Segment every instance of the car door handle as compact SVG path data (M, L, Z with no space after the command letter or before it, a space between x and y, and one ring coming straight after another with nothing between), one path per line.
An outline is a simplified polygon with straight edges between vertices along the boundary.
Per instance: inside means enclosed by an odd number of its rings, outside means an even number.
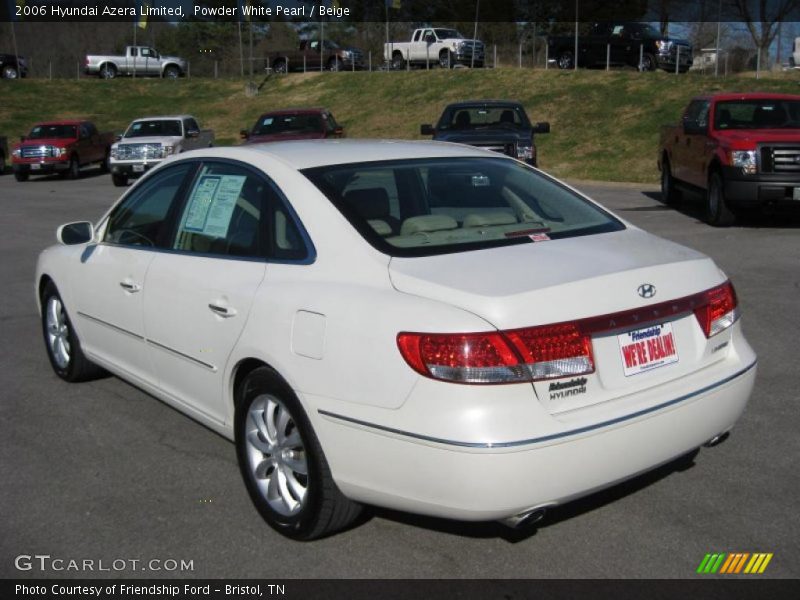
M219 316L225 318L234 317L237 313L236 309L221 304L213 303L209 303L208 308L213 312Z
M120 280L119 284L124 290L131 293L135 293L141 291L141 286L128 279L125 280L121 281Z

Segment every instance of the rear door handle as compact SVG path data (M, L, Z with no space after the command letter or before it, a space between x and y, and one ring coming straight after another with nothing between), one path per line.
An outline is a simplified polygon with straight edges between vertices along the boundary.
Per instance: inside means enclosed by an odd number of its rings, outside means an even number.
M214 313L224 318L229 318L235 316L237 313L236 309L217 303L209 303L208 308Z
M141 286L135 283L131 279L126 279L118 283L122 288L126 291L130 293L135 293L141 291Z

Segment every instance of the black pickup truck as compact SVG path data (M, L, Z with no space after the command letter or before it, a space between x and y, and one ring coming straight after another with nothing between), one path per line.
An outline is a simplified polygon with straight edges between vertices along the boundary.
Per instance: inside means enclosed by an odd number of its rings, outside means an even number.
M421 135L433 135L433 140L461 143L499 152L521 160L533 166L537 166L537 152L533 134L549 133L550 129L549 122L531 123L521 103L498 100L479 100L450 104L444 110L435 128L429 124L423 124L420 129Z
M583 67L604 66L608 63L613 66L632 66L644 71L652 71L659 68L669 71L675 71L677 61L680 73L688 71L692 64L692 47L688 41L664 36L652 25L645 23L617 22L592 23L589 33L578 37L578 66ZM567 36L551 36L547 38L549 60L562 69L570 69L575 67L575 35Z

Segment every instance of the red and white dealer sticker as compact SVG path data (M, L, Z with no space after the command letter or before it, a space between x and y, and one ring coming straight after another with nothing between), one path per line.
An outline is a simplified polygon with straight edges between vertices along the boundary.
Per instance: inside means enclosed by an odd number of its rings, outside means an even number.
M618 335L624 373L625 377L634 375L673 363L679 360L671 323L648 326L648 327Z

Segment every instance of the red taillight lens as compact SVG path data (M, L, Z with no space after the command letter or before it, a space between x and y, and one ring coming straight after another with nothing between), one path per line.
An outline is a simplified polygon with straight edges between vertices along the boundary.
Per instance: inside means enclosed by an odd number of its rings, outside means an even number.
M508 337L528 368L533 380L549 379L594 372L594 367L590 336L582 332L576 323L564 323L555 325L534 327L504 332Z
M465 383L506 383L530 380L519 359L502 335L496 332L487 333L449 334L400 333L397 338L398 347L407 363L420 374L437 379Z
M738 303L735 291L731 283L728 281L703 293L702 304L693 310L706 337L710 338L731 326L739 318Z

